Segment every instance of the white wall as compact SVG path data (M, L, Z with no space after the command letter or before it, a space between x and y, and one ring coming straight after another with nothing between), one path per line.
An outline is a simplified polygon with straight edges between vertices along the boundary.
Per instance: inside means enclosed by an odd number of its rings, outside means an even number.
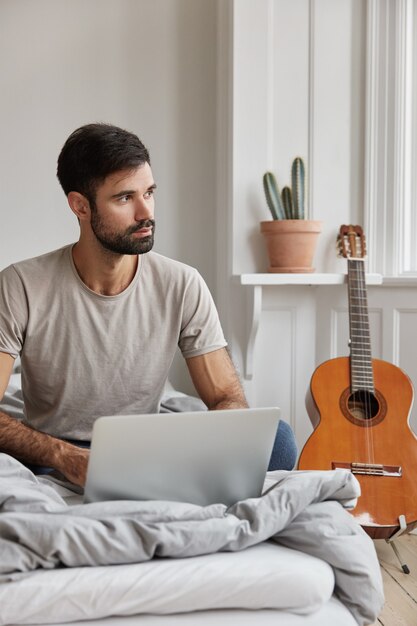
M214 234L213 207L215 192L213 184L215 137L215 4L199 0L64 0L3 0L0 5L0 77L1 87L0 116L3 121L1 158L3 207L7 209L7 223L3 231L0 253L0 267L19 258L40 253L73 240L77 235L77 223L66 208L66 202L55 178L56 159L63 142L72 130L82 124L96 120L107 121L124 126L139 134L150 150L155 176L159 184L157 213L158 225L157 248L162 252L198 264L211 284L213 277L211 245Z
M23 257L38 254L74 240L78 231L76 221L69 211L55 177L57 155L68 134L78 126L91 121L106 121L120 125L137 133L149 147L155 176L159 186L157 200L157 249L162 252L198 264L211 284L214 276L211 248L214 233L213 208L214 201L215 97L213 86L215 78L215 4L198 0L3 0L0 4L0 118L2 122L2 148L0 152L2 179L2 213L8 218L3 223L0 253L0 267Z
M57 156L67 136L80 125L93 121L106 121L126 128L138 134L150 150L153 171L158 184L156 216L157 223L156 250L197 267L214 289L215 267L212 250L215 231L216 42L216 2L197 0L1 0L0 7L0 117L2 121L0 158L2 223L0 243L0 266L54 249L78 238L78 226L55 177ZM184 379L184 369L178 364L173 378Z
M234 41L233 161L234 165L233 226L233 274L267 271L267 260L259 229L259 220L270 219L261 184L263 173L270 168L275 173L280 187L290 183L290 167L294 157L301 156L305 159L309 184L309 207L311 219L324 220L324 232L314 261L317 271L335 271L334 235L341 223L348 220L360 220L363 216L365 87L364 62L366 50L365 32L366 4L361 0L295 0L291 2L279 0L236 0L233 25Z

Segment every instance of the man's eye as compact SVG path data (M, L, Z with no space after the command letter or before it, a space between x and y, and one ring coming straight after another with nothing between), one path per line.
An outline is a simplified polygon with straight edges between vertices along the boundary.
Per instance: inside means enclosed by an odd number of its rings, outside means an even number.
M152 189L153 190L148 190L144 195L145 199L148 199L154 195L154 190Z
M119 201L122 203L127 203L131 197L131 196L132 195L129 194L119 197Z

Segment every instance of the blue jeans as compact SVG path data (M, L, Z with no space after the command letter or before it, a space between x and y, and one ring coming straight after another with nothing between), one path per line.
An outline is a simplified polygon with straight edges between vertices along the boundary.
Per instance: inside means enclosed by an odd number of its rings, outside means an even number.
M279 470L291 470L294 468L297 458L298 451L297 446L293 432L290 426L285 421L280 420L268 468L268 471Z

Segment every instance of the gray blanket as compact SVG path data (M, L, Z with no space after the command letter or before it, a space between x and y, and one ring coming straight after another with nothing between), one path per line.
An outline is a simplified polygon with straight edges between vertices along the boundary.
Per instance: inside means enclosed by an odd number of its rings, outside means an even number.
M383 603L382 579L373 543L345 508L353 503L359 495L359 484L352 474L343 470L324 472L274 472L270 474L269 487L262 497L239 502L228 508L221 504L204 507L183 503L152 501L118 501L88 504L68 505L52 482L35 476L21 464L8 455L0 454L0 583L32 575L37 568L48 568L105 565L147 561L155 556L180 558L222 551L237 551L269 539L325 560L333 567L336 582L335 593L351 612L359 625L375 621Z

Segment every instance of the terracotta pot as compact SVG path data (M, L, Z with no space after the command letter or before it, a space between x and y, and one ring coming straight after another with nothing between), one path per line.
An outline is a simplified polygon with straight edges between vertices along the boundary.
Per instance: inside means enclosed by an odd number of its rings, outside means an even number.
M310 273L315 271L312 264L317 242L317 238L322 229L322 222L314 220L272 220L261 222L261 232L265 236L270 263L269 272L278 273Z

